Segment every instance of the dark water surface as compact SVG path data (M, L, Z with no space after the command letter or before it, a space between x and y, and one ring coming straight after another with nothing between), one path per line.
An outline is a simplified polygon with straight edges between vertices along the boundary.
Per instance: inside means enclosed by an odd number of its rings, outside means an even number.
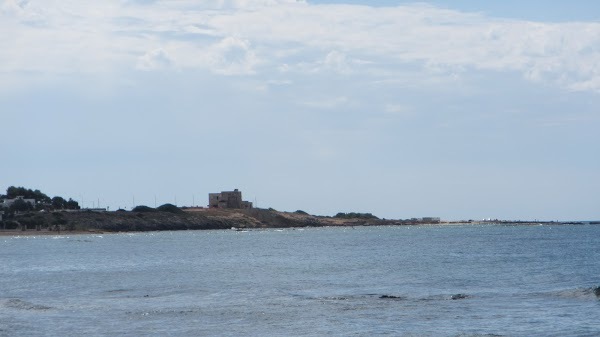
M600 226L581 225L577 226L450 226L326 228L249 231L201 231L124 234L0 238L0 336L249 336L366 336L379 335L404 336L600 336L600 301L592 290L600 284Z

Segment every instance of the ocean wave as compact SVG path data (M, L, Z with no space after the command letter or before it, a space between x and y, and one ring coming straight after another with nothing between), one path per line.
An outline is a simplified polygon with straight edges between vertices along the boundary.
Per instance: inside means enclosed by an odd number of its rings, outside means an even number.
M596 286L592 287L584 287L574 288L556 291L551 292L547 293L543 293L540 295L547 296L565 298L586 300L596 299L600 300L600 286Z
M414 302L431 301L460 300L472 298L474 296L462 293L450 294L441 294L422 297L411 297L406 295L377 293L368 293L370 294L347 295L340 295L318 296L314 297L310 296L293 295L299 297L303 297L310 300L331 301L341 301L364 300L378 300L401 301L416 301Z
M30 302L19 299L9 299L2 303L4 307L12 309L25 310L31 310L35 311L48 310L53 308L47 306L35 304Z

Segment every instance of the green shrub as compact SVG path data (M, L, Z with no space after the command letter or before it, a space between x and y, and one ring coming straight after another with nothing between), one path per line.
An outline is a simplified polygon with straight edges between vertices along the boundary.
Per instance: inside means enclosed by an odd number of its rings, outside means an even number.
M140 206L136 206L136 207L132 209L132 212L145 213L152 212L156 212L157 210L153 208L147 206L141 205Z
M357 213L353 212L349 213L345 213L339 212L341 213L337 213L334 217L336 218L351 219L377 219L379 218L370 213Z
M184 211L178 207L172 204L167 203L158 207L157 206L157 210L163 212L176 213L183 213Z

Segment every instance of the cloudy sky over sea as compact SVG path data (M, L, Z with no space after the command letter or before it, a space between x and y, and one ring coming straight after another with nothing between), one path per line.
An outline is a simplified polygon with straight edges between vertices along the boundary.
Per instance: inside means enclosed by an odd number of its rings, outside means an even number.
M0 131L3 140L0 163L0 191L11 185L37 188L52 196L72 197L87 207L98 206L114 208L168 203L206 205L207 193L238 188L260 207L328 215L349 211L368 212L387 218L439 216L445 219L489 218L564 220L600 219L600 1L459 1L343 0L330 1L258 0L109 0L92 2L75 0L0 0Z

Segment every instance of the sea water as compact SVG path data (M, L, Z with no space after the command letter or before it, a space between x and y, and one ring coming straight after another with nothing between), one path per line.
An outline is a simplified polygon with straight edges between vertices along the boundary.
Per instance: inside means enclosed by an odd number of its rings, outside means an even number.
M600 336L600 301L593 291L600 283L600 226L587 225L543 226L466 226L419 226L291 229L160 232L124 234L0 237L0 336L387 336Z

